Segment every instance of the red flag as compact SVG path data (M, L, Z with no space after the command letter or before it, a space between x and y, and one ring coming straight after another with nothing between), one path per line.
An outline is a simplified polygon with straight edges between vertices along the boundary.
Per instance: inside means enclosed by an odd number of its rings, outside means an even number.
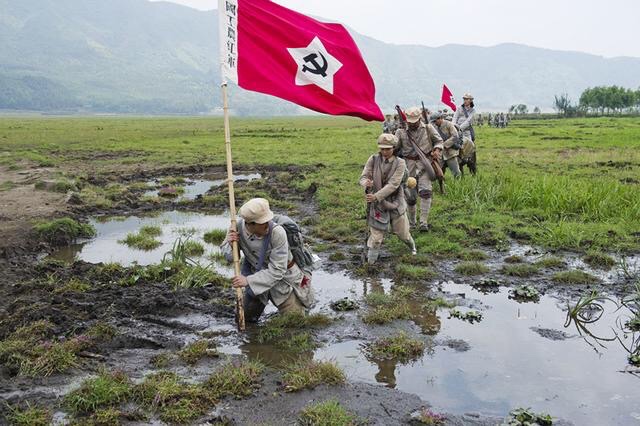
M457 108L455 104L454 97L452 93L446 85L447 84L443 84L442 94L441 101L448 106L455 112Z
M319 112L335 115L350 115L369 120L384 121L384 116L375 101L375 85L358 48L346 29L340 24L324 23L266 0L219 0L221 58L224 82L228 79L235 82L242 88L279 97Z

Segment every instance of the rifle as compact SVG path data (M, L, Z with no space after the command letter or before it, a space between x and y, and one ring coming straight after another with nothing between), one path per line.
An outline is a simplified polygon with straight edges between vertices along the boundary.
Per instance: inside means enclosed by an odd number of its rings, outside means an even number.
M431 158L431 165L434 171L436 178L438 181L441 194L445 194L444 181L445 180L444 173L438 161ZM426 126L429 126L429 122L425 107L423 101L421 101L422 109L422 115Z
M365 234L364 247L361 256L361 262L364 266L367 263L368 259L367 260L368 254L368 240L370 236L369 225L368 223L371 210L371 203L366 202L366 214L365 221L366 229ZM365 195L370 193L370 189L369 188L365 188Z
M407 130L407 136L421 162L422 162L425 168L425 172L431 181L436 180L437 176L431 161L427 158L425 153L421 150L415 141L411 137ZM406 130L407 128L406 117L402 111L399 105L396 105L396 110L398 111L399 119L401 120L402 128ZM441 168L439 172L442 172Z

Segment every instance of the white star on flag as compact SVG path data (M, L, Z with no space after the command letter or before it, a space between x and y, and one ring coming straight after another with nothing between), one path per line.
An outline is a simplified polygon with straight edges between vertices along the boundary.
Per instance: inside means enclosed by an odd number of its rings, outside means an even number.
M287 48L288 52L292 56L298 67L295 79L295 84L300 86L313 84L333 95L334 81L334 76L343 65L327 51L320 39L316 36L307 47L301 48Z

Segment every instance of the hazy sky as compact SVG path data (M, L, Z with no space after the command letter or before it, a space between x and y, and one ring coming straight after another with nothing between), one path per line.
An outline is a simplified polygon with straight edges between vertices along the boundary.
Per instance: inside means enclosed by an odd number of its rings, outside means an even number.
M637 21L640 16L640 0L468 0L332 0L275 0L280 4L300 12L338 21L365 35L390 43L438 46L450 43L488 46L509 42L561 50L576 50L606 56L631 56L640 57L640 38L636 33ZM217 8L217 0L168 0L204 10Z

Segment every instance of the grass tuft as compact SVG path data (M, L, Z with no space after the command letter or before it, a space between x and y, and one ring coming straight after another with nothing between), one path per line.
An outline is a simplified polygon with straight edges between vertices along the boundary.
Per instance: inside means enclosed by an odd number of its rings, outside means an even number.
M455 268L455 272L463 275L470 276L481 275L489 272L489 268L485 265L479 262L471 261L466 262L459 263Z
M46 426L52 423L52 415L49 410L36 406L32 406L28 401L24 407L7 405L8 413L6 417L10 425L15 426Z
M565 284L594 284L600 282L599 278L592 275L583 271L577 270L570 270L556 273L552 278L556 283Z
M605 270L609 270L617 264L616 260L610 256L606 254L594 251L588 251L584 258L585 263L586 263L594 268Z
M190 365L194 365L198 363L197 362L206 357L218 357L219 354L210 341L205 339L201 339L194 342L186 346L185 348L178 352L178 356L181 360Z
M546 256L535 262L535 265L541 268L548 269L552 269L565 267L567 264L563 258L555 256Z
M367 352L373 359L395 359L402 363L417 359L424 353L425 343L419 340L410 338L406 333L402 332L396 335L379 339L372 343L365 346Z
M428 268L423 266L419 266L406 264L398 264L395 271L397 278L411 281L430 280L436 277L435 272Z
M262 326L258 335L258 340L261 342L273 341L291 335L292 330L303 330L328 326L333 320L327 315L317 313L309 315L297 312L290 312L292 313L280 314L271 318Z
M265 368L263 364L257 361L245 361L238 363L228 363L211 375L203 385L215 398L232 397L239 399L250 396L260 387L261 381L261 376Z
M330 400L323 402L309 405L302 410L298 419L299 426L354 426L359 423L357 417L349 412L336 400Z
M91 379L85 380L79 389L73 391L64 397L64 404L73 414L85 414L92 413L99 409L113 407L125 402L132 394L133 389L132 384L127 376L121 372L102 372L99 376Z
M334 363L331 362L313 361L303 362L295 364L288 369L283 376L283 384L286 392L295 392L304 389L312 389L321 384L332 385L339 385L345 383L346 377L342 370Z
M206 243L214 245L220 245L226 239L227 231L219 229L214 229L205 233L203 238Z
M79 238L90 238L94 236L96 232L94 226L87 224L82 224L71 218L62 218L36 224L33 228L39 238L53 245L67 245Z
M538 266L530 264L512 264L508 265L504 265L501 269L501 273L505 275L524 278L533 276L539 272Z

